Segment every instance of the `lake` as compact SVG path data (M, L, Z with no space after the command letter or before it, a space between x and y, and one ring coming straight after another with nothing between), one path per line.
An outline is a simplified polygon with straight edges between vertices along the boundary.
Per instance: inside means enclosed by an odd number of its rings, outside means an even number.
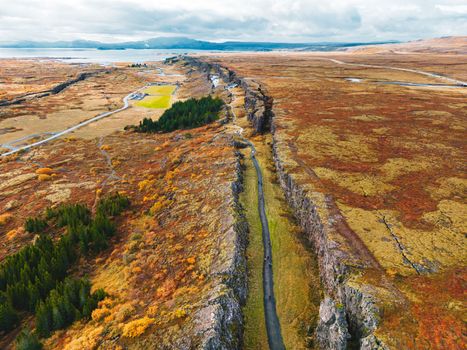
M153 49L137 50L133 49L121 50L76 49L54 49L24 48L18 49L0 48L0 58L51 58L60 60L71 63L89 63L110 64L116 62L129 62L138 63L150 61L160 61L178 54L200 52L196 50L176 49L167 49L169 50Z

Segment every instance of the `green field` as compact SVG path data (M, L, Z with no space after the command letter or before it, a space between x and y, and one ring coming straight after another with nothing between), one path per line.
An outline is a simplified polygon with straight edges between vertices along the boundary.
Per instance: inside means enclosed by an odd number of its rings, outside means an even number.
M172 95L176 88L176 86L174 85L165 85L161 86L153 86L149 87L143 91L145 93L149 95Z
M137 102L136 105L137 106L148 108L154 108L165 109L170 107L171 97L170 95L167 95L163 96L149 96L140 101Z

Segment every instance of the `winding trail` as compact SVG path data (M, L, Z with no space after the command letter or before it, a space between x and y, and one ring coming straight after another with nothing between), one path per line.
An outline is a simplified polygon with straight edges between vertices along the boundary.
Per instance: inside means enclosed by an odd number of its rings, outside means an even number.
M13 150L0 154L0 156L8 156L16 153L22 151L28 150L32 148L37 147L74 131L82 127L99 120L109 116L127 109L130 107L129 100L134 94L150 86L151 85L145 85L124 97L122 101L123 101L124 105L122 107L112 111L102 113L92 118L75 125L62 131L55 133L47 138L30 144L15 148Z

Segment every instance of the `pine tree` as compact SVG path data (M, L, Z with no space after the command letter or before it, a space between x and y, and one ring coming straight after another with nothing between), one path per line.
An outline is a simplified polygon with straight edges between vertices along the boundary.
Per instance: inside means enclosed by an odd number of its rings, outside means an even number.
M49 305L41 301L36 310L36 330L37 334L41 337L48 337L52 329L52 314Z
M22 330L16 340L16 350L40 350L44 347L43 346L40 342L36 334L31 332L30 330L26 328L26 329Z
M0 331L5 331L7 332L15 328L18 323L18 316L11 304L12 303L7 302L3 302L1 303L0 304Z
M30 282L29 281L28 288L28 295L29 309L30 311L34 311L41 298L38 287L34 284Z

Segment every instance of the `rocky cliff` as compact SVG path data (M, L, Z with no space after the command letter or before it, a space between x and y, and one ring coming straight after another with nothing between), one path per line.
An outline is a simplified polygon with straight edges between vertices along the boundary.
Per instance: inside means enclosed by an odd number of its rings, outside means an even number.
M288 172L288 166L301 166L297 164L288 164L289 160L281 151L284 146L275 136L273 98L268 95L266 89L259 83L241 78L233 71L218 64L190 57L183 57L187 64L206 73L209 79L209 74L216 74L223 79L226 84L235 84L242 87L245 93L245 108L248 119L257 133L271 131L273 135L273 151L276 169L282 187L298 221L318 255L321 279L328 295L320 306L320 321L316 331L316 337L322 349L345 349L349 347L367 350L374 349L387 349L383 342L376 337L374 333L378 326L379 318L379 311L373 291L353 281L353 269L357 267L374 268L373 262L358 254L359 242L352 242L353 237L344 238L336 230L341 219L338 214L334 213L330 199L321 193L314 192Z
M210 63L197 58L187 56L183 56L183 61L188 65L206 74L206 78L209 82L212 75L216 75L228 85L234 85L242 87L245 93L245 108L248 119L256 132L261 133L270 131L271 127L272 116L273 98L268 95L264 86L252 80L247 81L243 78L237 76L235 72L216 63ZM171 59L167 62L176 62L179 58L175 59Z

